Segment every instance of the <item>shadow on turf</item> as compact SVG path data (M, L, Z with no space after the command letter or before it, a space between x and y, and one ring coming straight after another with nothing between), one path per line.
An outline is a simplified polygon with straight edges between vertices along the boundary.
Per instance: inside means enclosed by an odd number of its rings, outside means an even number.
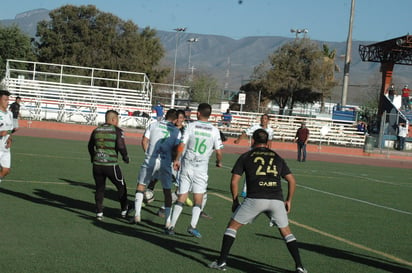
M95 207L93 203L88 202L66 196L56 194L40 189L35 189L32 195L27 194L10 190L4 188L0 188L0 193L6 194L18 198L38 204L60 208L75 214L87 220L91 220L94 225L113 233L128 236L135 240L143 240L176 254L176 253L205 267L212 261L217 259L218 254L217 250L200 246L201 240L196 239L186 234L177 234L177 236L167 236L163 234L163 225L147 220L143 220L143 224L135 225L126 224L123 219L118 224L95 220L94 213L92 217L90 213ZM280 273L289 273L294 272L262 263L258 263L245 257L236 255L229 255L228 264L229 269L235 269L241 272L258 272L265 273L274 271ZM118 209L105 208L105 215L118 215L119 211ZM196 255L190 255L190 253L200 253L204 259L197 258ZM117 195L116 191L111 191L111 195Z
M334 258L350 261L356 263L363 264L370 267L374 267L381 270L385 270L389 272L406 273L411 273L412 271L406 268L399 264L389 260L381 259L374 257L356 253L326 246L319 245L315 244L311 244L298 241L299 248ZM258 236L277 239L278 240L283 240L282 238L275 236L269 236L265 234L255 234ZM305 260L303 256L303 263Z

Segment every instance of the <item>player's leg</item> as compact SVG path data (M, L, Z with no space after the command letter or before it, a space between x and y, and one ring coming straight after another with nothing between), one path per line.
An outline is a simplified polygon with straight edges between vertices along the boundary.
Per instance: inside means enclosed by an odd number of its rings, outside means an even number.
M307 146L304 142L302 145L302 154L303 158L302 156L302 161L305 162L306 160L306 146Z
M140 222L141 220L141 210L143 203L146 186L150 181L153 171L153 167L152 167L148 164L148 160L146 159L144 163L142 165L138 176L135 194L135 213L134 218L131 219L130 223L135 224Z
M302 147L301 142L297 142L297 150L298 148L297 156L297 160L300 161L301 161L301 155Z
M273 200L270 212L272 222L275 223L278 228L281 235L285 241L287 247L291 255L294 260L297 272L305 273L306 271L303 267L301 259L297 242L295 237L292 233L289 226L287 212L284 205L284 202L279 200Z
M96 216L97 220L102 220L103 218L103 204L105 187L105 183L106 177L104 173L104 168L107 166L101 166L93 164L93 175L95 183L95 196L96 212Z
M126 219L126 216L128 208L127 191L127 187L119 165L114 165L111 171L109 169L108 177L112 183L116 186L118 193L118 198L120 203L121 209L121 216Z
M0 184L2 180L2 179L8 175L10 173L11 169L11 155L10 151L2 151L4 152L0 152L0 165L1 169L0 170Z
M191 185L190 174L189 174L185 172L181 172L179 176L179 179L178 183L179 183L177 194L178 194L178 198L173 207L171 218L170 229L174 229L179 218L181 213L182 213L184 204L188 196L189 191L191 187Z

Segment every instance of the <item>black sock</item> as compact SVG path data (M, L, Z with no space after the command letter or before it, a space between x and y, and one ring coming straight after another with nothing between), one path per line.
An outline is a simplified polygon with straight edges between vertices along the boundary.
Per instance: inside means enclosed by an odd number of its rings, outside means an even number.
M302 267L302 264L300 256L299 251L298 245L296 240L292 240L294 241L287 242L286 244L289 251L295 262L296 266L297 267Z
M222 264L222 263L226 262L228 256L231 248L234 242L235 238L231 236L225 235L224 234L223 238L221 250L220 256L218 260L218 264Z

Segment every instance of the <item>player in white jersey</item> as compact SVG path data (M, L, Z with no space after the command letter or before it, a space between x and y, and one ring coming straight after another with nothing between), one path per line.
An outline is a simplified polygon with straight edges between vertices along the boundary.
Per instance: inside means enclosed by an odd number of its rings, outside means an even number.
M188 124L182 139L182 143L179 145L176 158L174 162L174 169L180 169L179 189L178 192L179 197L173 208L171 223L169 234L174 234L173 230L180 215L183 209L183 205L190 190L193 194L194 205L192 209L192 216L190 225L187 231L195 237L200 238L201 234L196 228L202 208L203 197L207 189L208 181L208 166L210 157L214 150L216 155L216 166L221 168L222 150L223 146L220 135L219 130L208 122L212 109L210 105L206 103L202 103L198 105L197 116L198 120Z
M12 141L11 135L14 131L13 122L13 118L12 114L8 109L9 99L10 93L4 90L0 90L0 138L1 136L0 143L0 168L1 166L0 175L0 184L2 179L10 173L11 165L11 156L10 149Z
M143 201L145 189L152 179L155 166L158 159L160 159L160 165L158 178L161 180L163 188L165 207L165 228L169 226L170 220L170 214L172 202L171 190L172 182L172 151L180 142L181 135L179 130L173 123L177 118L177 113L175 109L170 109L166 114L165 120L152 123L146 130L142 140L142 147L145 152L145 159L141 167L137 182L135 198L135 216L130 223L139 223L141 219L141 209Z

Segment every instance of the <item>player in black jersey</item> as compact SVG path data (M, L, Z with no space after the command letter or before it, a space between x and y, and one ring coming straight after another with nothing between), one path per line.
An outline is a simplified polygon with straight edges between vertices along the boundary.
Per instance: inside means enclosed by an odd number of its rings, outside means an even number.
M232 211L234 212L225 232L223 238L219 260L210 263L208 267L224 271L228 255L236 237L238 229L244 225L252 222L259 214L264 213L270 218L271 223L277 226L286 243L288 249L295 262L296 272L301 273L307 273L302 264L296 240L289 227L287 213L290 212L292 200L296 186L296 182L294 177L284 160L275 152L268 148L268 133L263 129L258 129L253 133L252 142L252 149L239 157L232 170L231 187L231 191L233 200ZM247 190L247 195L244 201L240 204L238 198L238 188L243 172L246 176ZM288 182L288 194L284 202L281 184L282 177Z
M121 217L126 219L128 209L127 190L126 183L122 174L118 161L118 153L120 153L124 162L129 164L129 159L122 129L118 128L119 118L119 113L113 110L108 110L105 115L105 123L94 129L90 137L88 145L88 149L91 161L93 164L93 175L96 187L95 197L96 207L96 220L103 220L103 202L106 183L106 178L109 178L112 183L116 186L121 207Z

